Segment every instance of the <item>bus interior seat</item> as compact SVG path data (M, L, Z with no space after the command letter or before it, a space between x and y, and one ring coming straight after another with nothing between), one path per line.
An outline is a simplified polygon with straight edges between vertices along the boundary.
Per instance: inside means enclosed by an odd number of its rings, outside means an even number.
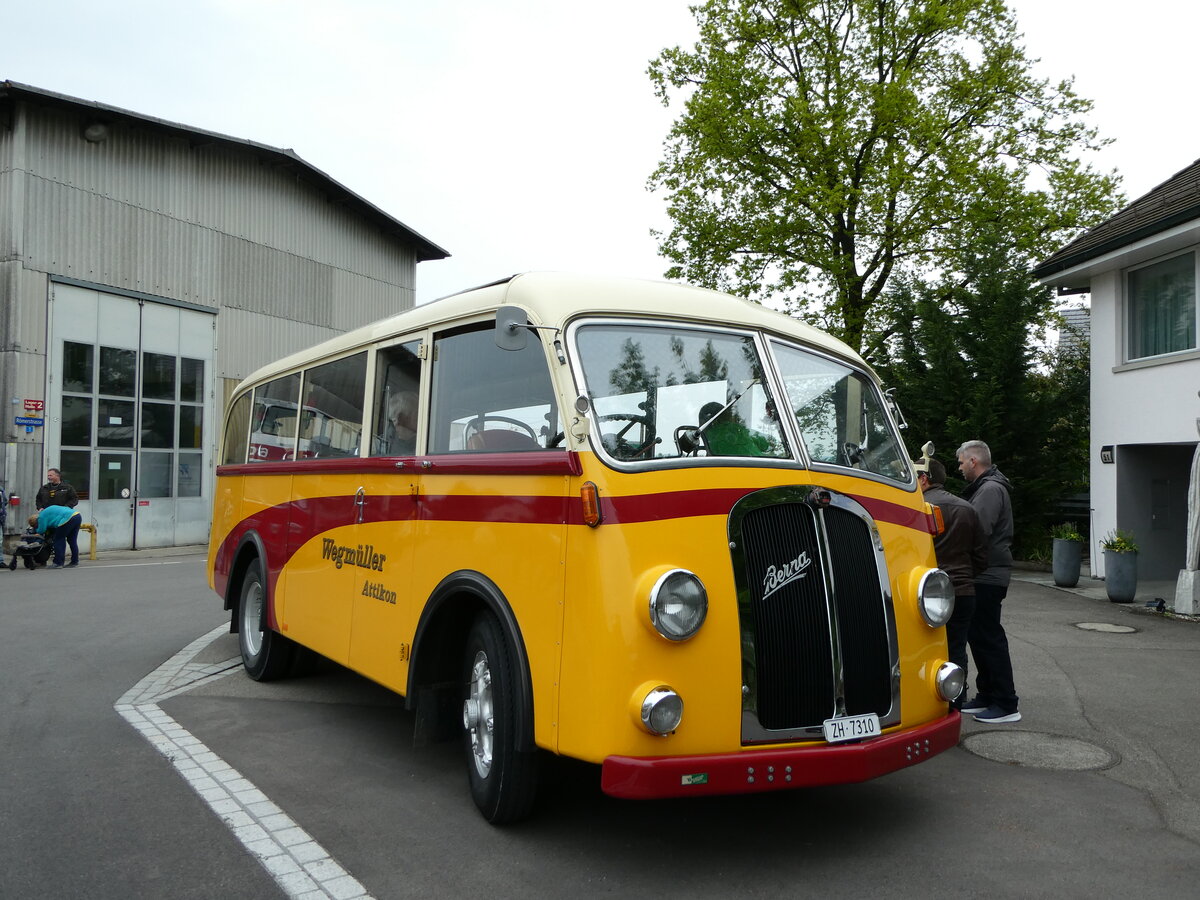
M520 451L537 450L541 448L535 440L527 435L519 432L505 429L496 429L473 433L467 441L467 450L504 451Z

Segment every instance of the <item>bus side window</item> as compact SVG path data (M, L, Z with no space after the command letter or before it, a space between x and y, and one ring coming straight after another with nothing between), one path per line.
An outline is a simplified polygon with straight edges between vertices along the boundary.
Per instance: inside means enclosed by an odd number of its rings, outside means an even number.
M294 457L300 378L298 374L288 374L255 389L248 462L266 462L290 460Z
M379 350L376 359L376 378L375 405L370 456L410 456L416 453L417 422L420 380L419 341L413 341Z
M302 395L305 400L301 413L297 456L302 459L357 456L360 447L366 382L366 352L361 353L306 370L304 374Z
M222 464L228 465L245 463L247 459L247 445L250 427L251 394L247 392L238 397L233 404L228 418L223 441L223 449Z
M464 452L519 452L563 447L562 425L541 341L530 340L522 350L503 350L495 345L493 324L484 326L440 334L435 340L429 442L429 453Z

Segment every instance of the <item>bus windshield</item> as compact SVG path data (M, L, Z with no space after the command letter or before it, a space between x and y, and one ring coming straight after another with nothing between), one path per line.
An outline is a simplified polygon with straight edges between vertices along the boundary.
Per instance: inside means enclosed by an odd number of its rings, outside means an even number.
M876 388L867 376L845 365L790 345L772 341L772 350L780 370L790 405L800 429L809 457L813 462L854 468L901 481L908 481L908 466Z
M630 461L687 457L742 456L783 459L793 457L777 420L776 407L753 336L746 334L688 328L680 325L586 324L576 332L576 342L600 433L600 441L606 453L617 460Z

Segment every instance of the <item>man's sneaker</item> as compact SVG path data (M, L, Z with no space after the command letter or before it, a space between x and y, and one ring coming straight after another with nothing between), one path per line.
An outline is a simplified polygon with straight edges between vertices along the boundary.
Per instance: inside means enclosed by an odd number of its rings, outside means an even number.
M60 569L64 568L64 565L60 563L52 563L46 568L55 569Z
M1002 724L1019 722L1022 717L1019 711L1006 712L1002 707L992 706L981 712L975 714L975 720L979 722L990 724Z
M79 565L78 561L74 561L69 563L68 564L67 562L66 567L76 567Z
M973 699L964 701L959 708L962 713L968 715L973 715L985 712L989 709L989 704L978 696Z

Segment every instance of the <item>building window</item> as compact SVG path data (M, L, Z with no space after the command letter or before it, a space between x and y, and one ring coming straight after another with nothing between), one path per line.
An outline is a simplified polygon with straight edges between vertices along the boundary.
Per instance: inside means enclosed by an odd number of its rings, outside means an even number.
M1196 253L1190 252L1127 272L1128 323L1128 359L1132 360L1195 349L1196 345Z

